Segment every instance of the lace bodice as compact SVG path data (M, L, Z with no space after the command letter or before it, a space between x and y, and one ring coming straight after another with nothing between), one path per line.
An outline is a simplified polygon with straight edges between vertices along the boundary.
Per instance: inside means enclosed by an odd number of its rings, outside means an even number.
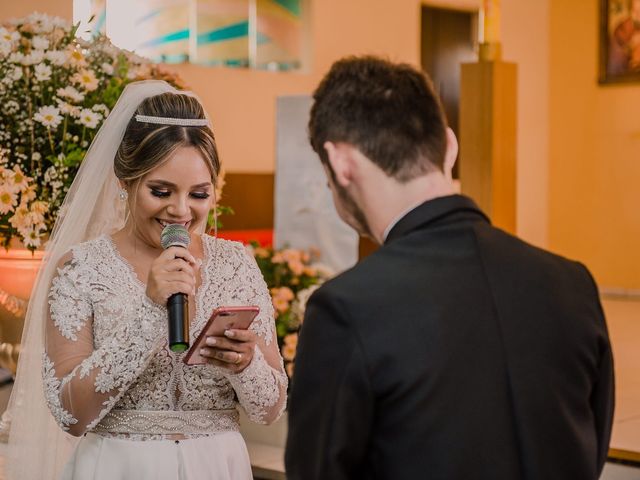
M183 353L174 353L167 348L167 309L152 302L145 294L145 285L138 280L130 264L120 256L110 237L104 235L73 248L68 261L60 266L52 282L49 295L50 313L43 364L45 394L50 410L61 427L78 434L86 430L109 434L105 424L114 422L115 412L182 412L227 411L241 405L253 421L265 423L278 417L285 406L287 379L281 360L269 363L265 359L266 352L273 356L277 347L271 302L265 283L255 262L239 243L203 236L205 257L201 269L201 284L195 296L195 313L190 329L191 341L195 339L216 307L232 305L258 305L261 311L251 326L259 338L252 362L238 375L210 365L188 366L182 362ZM228 417L224 417L220 429L229 429ZM187 437L195 433L186 430ZM135 415L138 421L145 416Z

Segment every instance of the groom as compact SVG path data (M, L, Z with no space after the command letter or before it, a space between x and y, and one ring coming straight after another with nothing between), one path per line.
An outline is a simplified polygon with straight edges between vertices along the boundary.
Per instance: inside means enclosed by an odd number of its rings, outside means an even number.
M345 222L382 246L377 252L318 289L307 304L291 392L286 463L288 480L390 479L497 480L597 479L607 456L613 408L613 378L611 349L596 286L585 266L540 250L494 227L470 198L454 194L449 178L457 153L456 138L446 126L443 110L426 75L412 67L372 57L344 59L335 63L315 92L309 127L311 144L322 161L338 213Z

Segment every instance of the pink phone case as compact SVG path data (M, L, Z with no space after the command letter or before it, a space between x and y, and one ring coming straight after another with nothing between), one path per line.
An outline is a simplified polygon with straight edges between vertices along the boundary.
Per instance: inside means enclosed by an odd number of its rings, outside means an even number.
M259 312L259 307L255 306L230 306L228 307L220 307L215 310L206 324L185 356L183 360L187 365L201 365L206 363L205 359L199 353L201 348L205 345L206 336L223 336L224 331L231 329L247 329Z

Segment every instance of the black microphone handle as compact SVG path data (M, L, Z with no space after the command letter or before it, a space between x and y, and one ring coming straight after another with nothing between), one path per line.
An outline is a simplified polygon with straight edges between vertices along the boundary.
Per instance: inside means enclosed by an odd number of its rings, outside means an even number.
M177 293L170 296L167 302L168 316L168 329L169 347L171 351L178 352L182 352L187 350L189 346L189 317L188 296L183 293Z

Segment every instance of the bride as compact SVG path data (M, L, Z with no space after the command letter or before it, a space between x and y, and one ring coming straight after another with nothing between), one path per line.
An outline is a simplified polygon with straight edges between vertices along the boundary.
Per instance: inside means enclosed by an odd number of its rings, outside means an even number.
M27 479L63 478L68 479L252 479L247 449L238 431L238 405L255 421L268 424L278 418L285 406L287 382L277 344L270 297L254 260L246 254L241 244L204 235L209 210L215 205L215 184L220 167L214 137L201 104L193 95L178 91L161 81L145 81L128 85L91 146L63 206L51 237L28 311L18 372L9 408L12 421L9 442L8 478ZM167 346L167 297L179 292L189 295L192 341L216 307L227 305L259 305L260 313L248 330L229 330L224 337L209 337L203 353L209 364L189 367L182 360L184 353L174 353ZM160 234L165 224L183 224L192 238L188 249L172 247L162 251Z

